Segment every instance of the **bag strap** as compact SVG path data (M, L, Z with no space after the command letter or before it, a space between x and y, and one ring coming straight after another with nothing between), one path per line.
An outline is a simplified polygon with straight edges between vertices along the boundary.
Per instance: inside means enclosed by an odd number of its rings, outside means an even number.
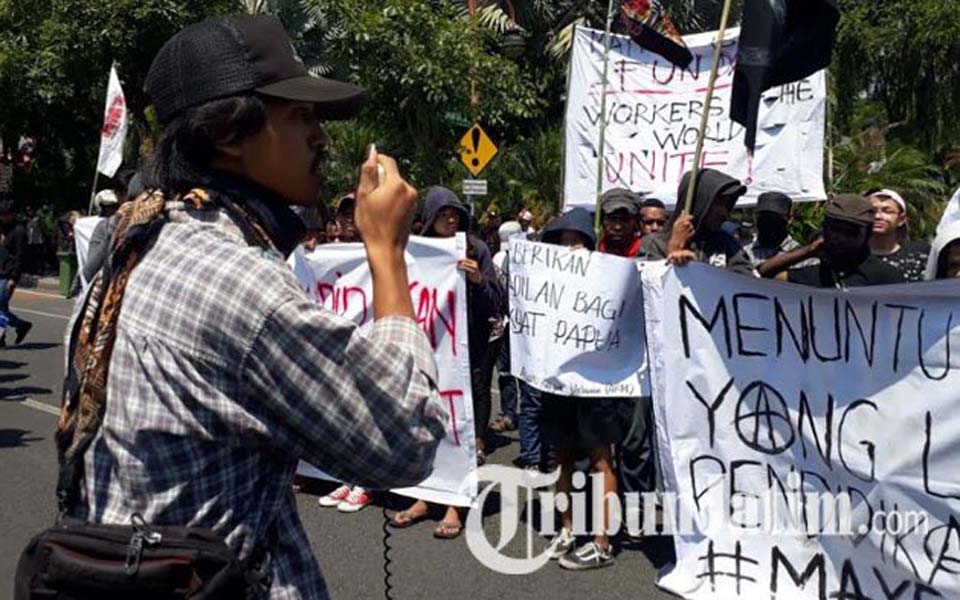
M82 460L90 443L88 439L82 450L67 457L62 456L59 462L56 495L58 511L57 523L59 523L79 500L83 467ZM85 296L83 306L74 322L68 343L66 372L62 388L61 406L65 406L79 391L80 383L75 366L75 347L84 314L88 308L91 296L95 290L91 289ZM107 265L106 263L97 277L102 277Z

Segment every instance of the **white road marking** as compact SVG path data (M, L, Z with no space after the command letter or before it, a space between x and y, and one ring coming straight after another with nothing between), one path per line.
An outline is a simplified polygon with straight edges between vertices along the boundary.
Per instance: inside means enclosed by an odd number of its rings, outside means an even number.
M19 401L19 403L31 408L56 416L60 416L60 412L58 408L43 402L36 401L28 397L26 397Z
M53 294L42 292L38 292L33 290L23 289L18 289L15 291L15 295L24 294L28 294L62 300L69 300L58 294Z
M15 313L24 313L43 316L68 321L70 320L70 317L46 312L30 310L16 306L12 306Z

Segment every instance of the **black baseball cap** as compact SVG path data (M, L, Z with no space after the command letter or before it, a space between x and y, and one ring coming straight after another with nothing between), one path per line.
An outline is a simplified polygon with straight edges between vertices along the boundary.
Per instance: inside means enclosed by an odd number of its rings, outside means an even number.
M640 203L640 197L633 192L624 188L615 188L604 192L601 198L601 210L603 214L610 214L621 209L625 209L632 213L635 213Z
M164 124L186 109L217 99L253 92L273 97L315 103L318 117L329 121L354 117L365 101L366 94L363 88L347 83L311 75L297 54L288 35L276 17L266 15L215 17L186 27L167 41L155 57L147 75L144 89L154 106L159 121Z
M873 224L875 213L871 201L863 196L852 194L842 194L830 198L827 203L825 212L828 219L838 220L869 227Z
M758 196L756 212L765 212L775 214L785 218L789 217L792 205L792 201L790 197L780 192L764 192Z

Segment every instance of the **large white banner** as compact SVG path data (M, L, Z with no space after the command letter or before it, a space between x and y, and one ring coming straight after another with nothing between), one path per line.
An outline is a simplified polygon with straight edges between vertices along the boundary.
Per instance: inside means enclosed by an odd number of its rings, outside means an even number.
M636 261L611 255L515 239L510 240L509 277L511 369L514 375L543 391L566 396L626 397L648 395L648 388L640 280Z
M462 233L447 239L412 237L406 250L411 293L417 322L426 334L434 350L438 368L440 397L449 412L447 436L438 449L432 474L417 487L391 490L397 493L447 505L468 506L476 495L476 446L469 363L465 278L456 263L465 256L466 240ZM312 253L304 254L299 248L291 260L294 272L307 294L320 305L355 322L363 329L373 324L372 283L363 244L332 244L318 246ZM304 475L327 478L325 473L302 463L299 472Z
M658 582L664 588L694 600L724 598L819 599L960 598L960 459L960 374L958 362L960 282L950 281L838 291L813 289L743 277L696 263L679 269L645 270L644 280L654 384L659 442L666 486L678 494L677 513L707 519L675 537L677 562Z
M680 69L658 55L637 46L627 36L614 36L610 52L602 190L621 187L653 195L669 204L675 203L678 183L693 162L698 131L704 109L710 111L701 166L715 168L741 180L749 189L741 204L753 204L762 191L782 191L797 201L824 199L823 170L823 145L826 89L823 71L801 81L768 90L761 101L754 159L750 160L743 143L744 128L728 118L739 29L730 29L724 43L715 90L706 109L704 100L712 60L715 31L683 37L695 58L688 69ZM572 50L569 93L566 115L564 189L565 209L575 206L594 207L596 192L604 42L604 32L577 27Z

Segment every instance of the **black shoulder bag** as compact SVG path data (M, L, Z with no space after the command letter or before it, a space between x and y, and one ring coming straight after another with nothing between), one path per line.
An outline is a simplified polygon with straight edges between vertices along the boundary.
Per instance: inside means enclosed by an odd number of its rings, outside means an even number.
M242 561L228 548L223 537L209 529L194 527L154 526L147 523L140 514L134 514L128 525L104 525L87 523L66 515L80 502L84 468L84 456L92 444L93 436L87 436L68 457L61 456L57 487L59 516L56 524L34 537L21 554L15 578L14 600L198 600L229 599L252 600L266 596L271 583L269 554L260 545L247 560ZM64 401L79 385L72 363L79 325L83 318L81 312L70 338L69 361L64 389ZM109 277L109 258L99 277ZM84 312L92 294L87 293Z
M57 493L60 515L56 524L33 538L22 553L17 567L14 600L172 600L253 599L265 596L270 586L269 555L261 549L248 560L239 561L220 535L209 529L195 527L151 526L138 514L134 514L129 525L103 525L86 523L66 516L66 510L76 498L83 467L82 461L78 464L61 464ZM69 481L73 488L64 487Z

